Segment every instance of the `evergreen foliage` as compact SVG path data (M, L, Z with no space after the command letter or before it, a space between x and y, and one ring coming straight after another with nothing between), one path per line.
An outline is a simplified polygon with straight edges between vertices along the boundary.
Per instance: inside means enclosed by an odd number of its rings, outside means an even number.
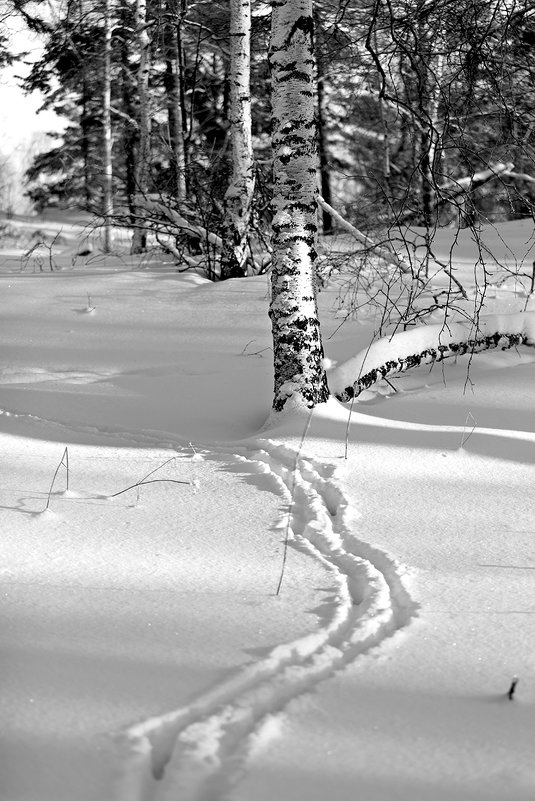
M394 4L388 0L371 0L349 6L328 0L319 0L315 6L319 141L323 198L357 226L386 225L401 221L431 226L459 220L464 226L483 214L485 219L501 220L531 215L535 198L535 181L530 181L535 155L534 74L535 14L522 0L491 2L476 0L406 0ZM144 192L164 198L172 207L201 216L202 225L218 235L224 228L224 200L232 170L229 134L230 90L230 1L190 4L185 0L148 0L146 34L150 40L149 75L151 129ZM38 203L79 204L97 211L101 177L101 91L103 63L103 4L78 0L57 8L57 18L47 23L33 15L33 25L46 32L46 50L25 81L26 90L40 89L45 95L45 105L69 120L68 134L47 154L41 154L30 167L31 195ZM132 212L138 172L141 101L136 76L140 55L132 2L113 0L112 102L114 190L117 208ZM252 128L257 177L253 218L265 224L271 184L268 47L269 17L267 6L253 1L251 65ZM467 179L497 163L512 163L515 169L476 188ZM324 225L328 231L331 220L324 214ZM62 159L62 175L58 176L58 159ZM17 0L15 11L25 7Z

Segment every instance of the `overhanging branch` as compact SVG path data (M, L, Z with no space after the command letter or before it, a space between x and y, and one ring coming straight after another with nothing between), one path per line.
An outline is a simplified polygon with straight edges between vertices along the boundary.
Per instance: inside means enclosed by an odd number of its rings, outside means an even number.
M332 216L332 218L338 222L340 226L350 233L358 242L377 254L382 260L399 268L404 274L412 274L412 268L410 264L401 257L394 250L387 246L378 245L369 237L360 231L345 219L319 195L318 200L319 206Z

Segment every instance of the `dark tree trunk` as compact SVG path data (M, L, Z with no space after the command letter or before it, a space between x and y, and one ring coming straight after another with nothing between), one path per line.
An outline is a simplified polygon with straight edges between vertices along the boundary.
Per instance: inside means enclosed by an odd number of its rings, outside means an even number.
M122 140L125 158L125 189L131 225L135 225L136 164L136 152L138 141L138 129L136 125L136 111L133 101L133 96L136 90L135 80L132 72L130 47L128 30L132 23L128 17L128 9L125 3L121 9L121 25L123 32L121 38L121 81L122 107L127 117L131 122L122 126Z
M321 194L326 203L332 206L332 199L330 175L330 168L327 148L323 80L318 72L319 77L318 84L318 145L320 176ZM331 234L333 229L333 223L331 215L322 209L322 228L323 234Z

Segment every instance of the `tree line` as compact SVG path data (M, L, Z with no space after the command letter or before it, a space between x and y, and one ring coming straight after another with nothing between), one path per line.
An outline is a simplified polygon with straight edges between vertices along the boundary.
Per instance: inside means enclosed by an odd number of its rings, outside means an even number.
M32 68L23 86L44 92L44 105L66 119L67 126L54 147L36 157L29 169L30 195L39 208L52 204L80 205L115 221L126 220L136 229L134 250L145 248L147 207L140 199L158 201L149 211L167 229L172 223L162 213L162 205L227 242L229 221L242 193L251 207L248 223L261 243L269 235L273 174L270 97L272 78L269 60L270 6L262 1L238 6L230 0L197 3L190 0L70 0L43 18L34 3L31 24L45 36L44 55ZM358 227L410 223L428 226L458 219L465 225L480 215L492 220L531 215L535 195L533 169L535 135L534 94L535 17L528 0L353 0L318 0L313 8L318 164L322 198ZM334 222L327 210L322 211L323 230L328 234ZM193 232L187 232L188 247L195 247Z

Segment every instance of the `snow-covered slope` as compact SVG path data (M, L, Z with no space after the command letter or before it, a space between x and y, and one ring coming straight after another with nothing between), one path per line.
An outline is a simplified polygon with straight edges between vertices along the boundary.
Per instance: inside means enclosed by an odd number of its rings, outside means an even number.
M3 537L1 626L3 737L0 761L1 801L257 801L419 799L532 799L535 792L532 752L535 692L533 593L534 368L532 351L488 353L474 358L467 383L467 356L436 368L422 367L396 379L397 395L384 383L364 392L351 410L333 401L307 419L289 416L262 429L269 412L272 378L266 277L213 284L152 258L135 265L128 256L73 258L79 236L74 226L66 232L65 255L55 254L54 273L9 257L0 276L0 446L2 450L1 508ZM348 358L369 345L374 322L336 319L337 286L321 294L326 352L334 361ZM490 313L522 311L526 300L511 290L492 300ZM50 484L67 445L70 489L61 465L45 512ZM520 678L513 702L505 696L515 673ZM151 485L133 486L150 474Z

